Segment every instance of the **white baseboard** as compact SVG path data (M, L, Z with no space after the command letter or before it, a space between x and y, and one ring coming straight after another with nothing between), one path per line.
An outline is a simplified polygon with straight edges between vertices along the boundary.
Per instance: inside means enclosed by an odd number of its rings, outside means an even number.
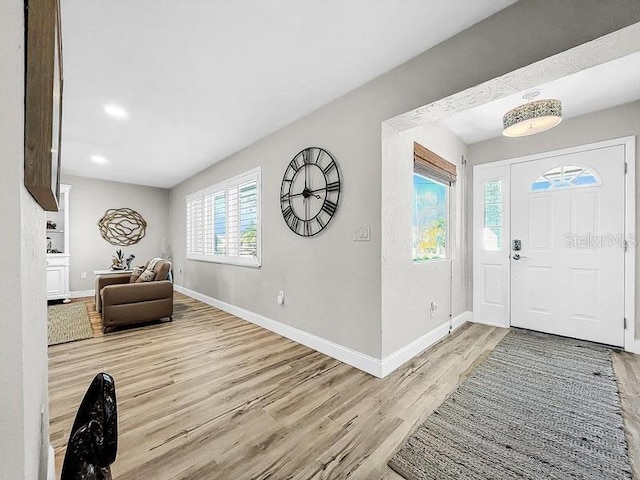
M472 312L466 311L461 314L453 318L451 322L451 329L449 322L443 324L389 355L384 358L381 363L381 377L384 377L393 372L402 365L421 353L458 328L467 322L472 320Z
M350 365L377 377L381 377L380 360L336 343L296 328L271 319L250 311L178 285L174 284L175 291L227 312L278 334Z
M70 298L78 298L91 297L95 295L95 291L96 290L92 289L91 290L77 291L71 291L70 294Z
M55 465L55 453L54 449L51 444L49 444L48 451L47 475L47 480L56 480Z
M442 325L381 360L315 335L214 298L176 284L174 284L174 289L178 292L236 316L331 357L348 364L365 372L380 378L384 377L444 337L450 332L448 322ZM472 313L467 310L454 318L451 323L452 327L451 332L472 319Z

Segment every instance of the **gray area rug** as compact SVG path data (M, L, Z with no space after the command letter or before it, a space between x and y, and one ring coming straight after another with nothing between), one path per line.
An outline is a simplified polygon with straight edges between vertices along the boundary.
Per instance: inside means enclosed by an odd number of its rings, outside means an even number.
M513 331L503 339L489 356L436 410L407 440L388 465L406 479L460 480L465 479L590 479L597 480L632 479L618 389L612 363L610 349L570 339Z
M48 306L48 346L84 339L92 338L93 334L89 316L85 302L62 304Z

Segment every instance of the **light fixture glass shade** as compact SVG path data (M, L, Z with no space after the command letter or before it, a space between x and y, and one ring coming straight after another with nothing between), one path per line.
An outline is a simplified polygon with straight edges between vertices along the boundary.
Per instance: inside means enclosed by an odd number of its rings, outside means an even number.
M549 129L560 123L562 114L562 106L560 101L555 99L545 99L530 102L515 108L506 113L503 118L503 123L504 127L503 134L508 137L517 137L535 134Z

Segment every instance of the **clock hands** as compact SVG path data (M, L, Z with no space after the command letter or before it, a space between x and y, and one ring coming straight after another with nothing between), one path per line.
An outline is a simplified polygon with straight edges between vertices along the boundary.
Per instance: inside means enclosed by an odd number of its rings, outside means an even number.
M303 191L296 194L292 194L288 196L291 198L294 197L303 196L305 199L312 196L318 199L319 199L323 198L315 192L326 190L326 187L324 188L313 190L309 190L309 189L305 187Z
M305 183L305 190L309 190L310 186L309 180L308 177L308 165L310 165L311 161L310 157L311 153L311 149L306 149L302 152Z
M305 222L309 217L309 202L307 202L307 200L308 196L303 196L303 201L305 209Z
M339 191L339 182L333 182L328 184L321 188L310 190L306 187L301 192L294 194L288 194L283 196L281 200L286 201L284 200L289 199L295 197L303 196L305 200L309 197L314 197L318 199L322 199L322 197L316 193L323 191L329 192L334 191Z

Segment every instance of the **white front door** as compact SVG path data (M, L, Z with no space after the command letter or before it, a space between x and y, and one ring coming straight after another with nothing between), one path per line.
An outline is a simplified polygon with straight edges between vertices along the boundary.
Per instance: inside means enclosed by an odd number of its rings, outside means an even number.
M625 174L625 154L621 145L556 156L511 165L511 243L509 247L511 251L511 325L566 336L619 346L624 346Z

